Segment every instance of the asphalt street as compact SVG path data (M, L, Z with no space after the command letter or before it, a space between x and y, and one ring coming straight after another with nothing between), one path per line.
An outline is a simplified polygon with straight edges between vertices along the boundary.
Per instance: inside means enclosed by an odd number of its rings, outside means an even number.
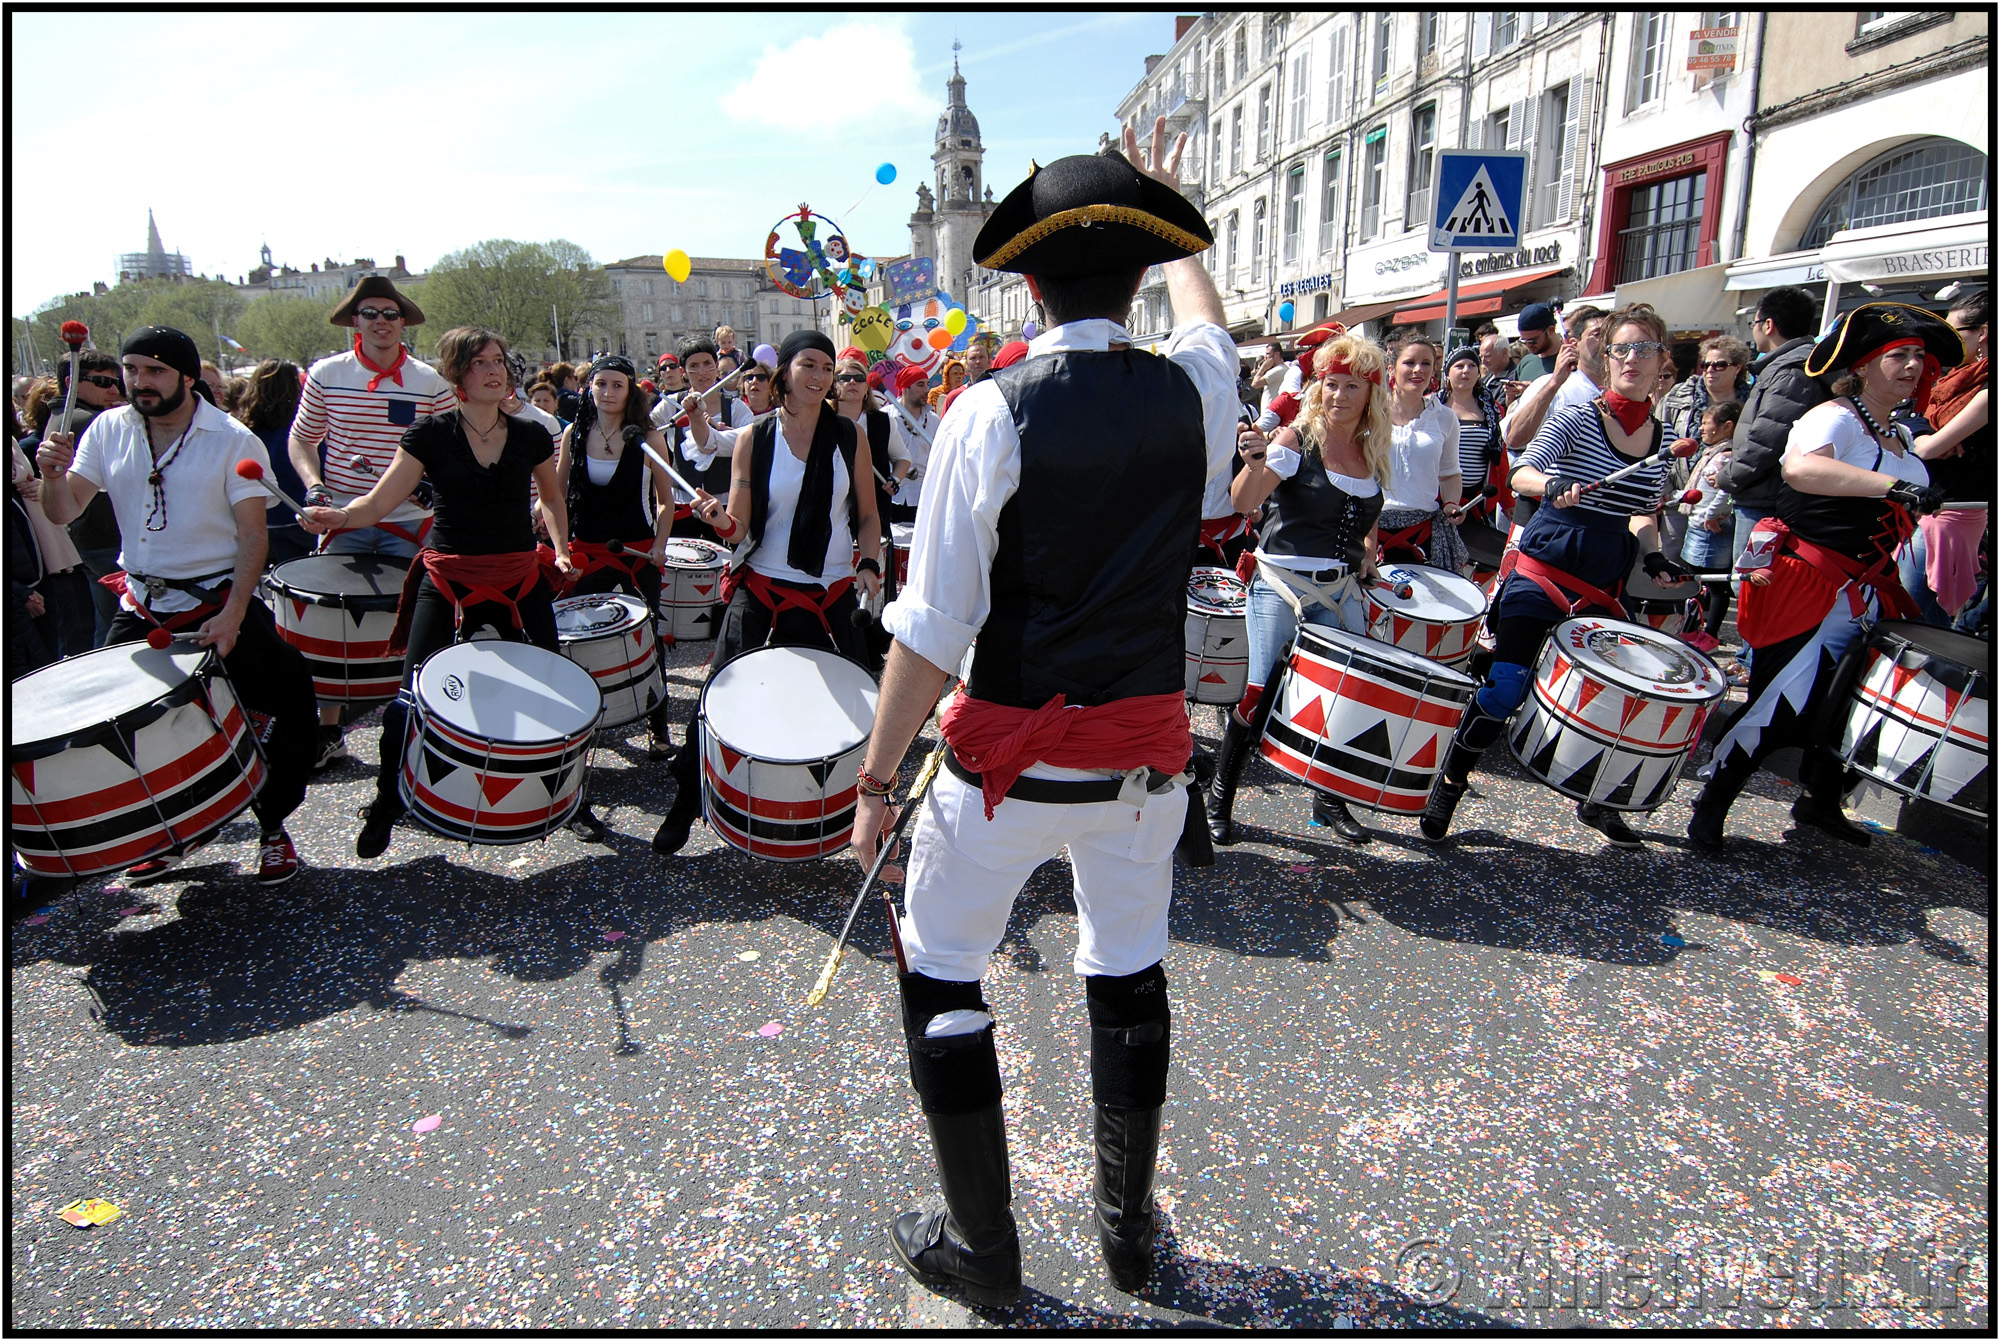
M743 859L702 829L677 859L648 848L672 785L634 738L597 750L593 789L614 841L471 849L403 824L384 858L354 858L355 809L372 789L375 717L352 730L354 756L317 779L291 829L308 869L282 889L255 885L255 827L246 814L165 883L90 880L10 932L11 1327L823 1327L1990 1326L1990 845L1982 829L1960 856L1884 832L1863 852L1792 824L1789 784L1762 774L1731 816L1729 855L1710 860L1683 846L1690 785L1638 827L1655 842L1618 853L1496 748L1445 846L1423 845L1410 819L1373 817L1376 841L1356 849L1307 824L1309 797L1257 761L1239 798L1252 840L1177 878L1170 956L1176 1047L1158 1191L1165 1218L1156 1283L1135 1298L1105 1281L1091 1228L1087 1036L1067 870L1050 862L1024 890L991 973L1029 1291L1016 1311L969 1310L911 1284L889 1255L883 1225L934 1183L899 1033L883 915L867 908L830 997L804 1006L859 877L850 858L787 866ZM122 1218L77 1230L57 1211L93 1195L118 1203ZM677 651L677 720L686 720L706 647Z

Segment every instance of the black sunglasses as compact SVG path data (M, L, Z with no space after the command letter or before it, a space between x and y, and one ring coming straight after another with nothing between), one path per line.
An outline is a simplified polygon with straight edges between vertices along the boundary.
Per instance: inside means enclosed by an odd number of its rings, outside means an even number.
M845 384L866 383L868 377L858 374L844 374L835 376L835 382Z
M81 379L103 389L122 389L122 381L117 377L95 374L83 374Z
M770 375L762 373L745 373L741 379L744 382L766 382L770 380Z
M379 319L392 321L400 320L402 315L398 309L388 308L361 307L356 309L356 315L365 320L371 321Z

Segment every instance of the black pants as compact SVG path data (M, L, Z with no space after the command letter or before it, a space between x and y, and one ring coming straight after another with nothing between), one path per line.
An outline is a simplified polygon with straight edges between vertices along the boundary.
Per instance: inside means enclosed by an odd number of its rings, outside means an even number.
M712 664L717 669L744 653L766 645L828 648L867 669L871 662L864 634L852 621L859 603L853 586L827 611L825 627L813 612L788 608L775 617L744 585L736 590L727 608ZM679 788L674 806L690 808L698 804L699 738L696 726L699 704L686 729L683 746L673 759L672 774Z
M594 571L579 579L571 594L577 596L622 592L636 596L645 603L649 617L657 621L661 613L662 572L649 561L632 574L616 566ZM659 705L648 717L648 725L655 736L664 739L668 729L668 697L665 692L666 645L656 637L656 662L662 674L662 695Z
M495 602L482 602L467 606L462 624L455 623L452 601L425 574L418 589L403 667L402 689L411 692L418 669L431 656L456 642L468 639L482 627L491 626L503 639L528 642L552 652L560 652L551 590L544 578L517 604L523 627L516 630L506 605ZM379 741L378 800L392 802L400 810L397 779L408 722L408 705L401 695L384 708L382 733Z
M318 732L318 706L310 670L302 654L280 638L271 611L260 601L250 601L234 647L223 663L238 698L248 711L267 715L274 720L265 749L269 778L251 804L265 833L276 832L303 800L308 776L316 755ZM136 613L121 608L108 630L106 646L142 640L154 626Z

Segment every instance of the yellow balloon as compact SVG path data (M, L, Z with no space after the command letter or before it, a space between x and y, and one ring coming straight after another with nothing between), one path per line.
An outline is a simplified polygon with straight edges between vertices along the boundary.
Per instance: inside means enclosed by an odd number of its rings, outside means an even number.
M691 272L691 263L688 254L678 248L667 252L663 258L663 269L676 282L686 282Z
M854 343L866 351L879 352L887 350L895 338L895 323L890 313L882 306L871 306L853 315L851 337Z
M958 308L948 310L943 322L945 329L955 336L963 331L967 322L965 310Z

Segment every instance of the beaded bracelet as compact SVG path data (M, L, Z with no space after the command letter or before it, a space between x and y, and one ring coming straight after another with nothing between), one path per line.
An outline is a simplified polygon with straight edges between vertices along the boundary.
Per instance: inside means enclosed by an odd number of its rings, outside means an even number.
M857 788L864 796L886 797L894 790L895 774L886 782L876 778L863 767L858 769Z

